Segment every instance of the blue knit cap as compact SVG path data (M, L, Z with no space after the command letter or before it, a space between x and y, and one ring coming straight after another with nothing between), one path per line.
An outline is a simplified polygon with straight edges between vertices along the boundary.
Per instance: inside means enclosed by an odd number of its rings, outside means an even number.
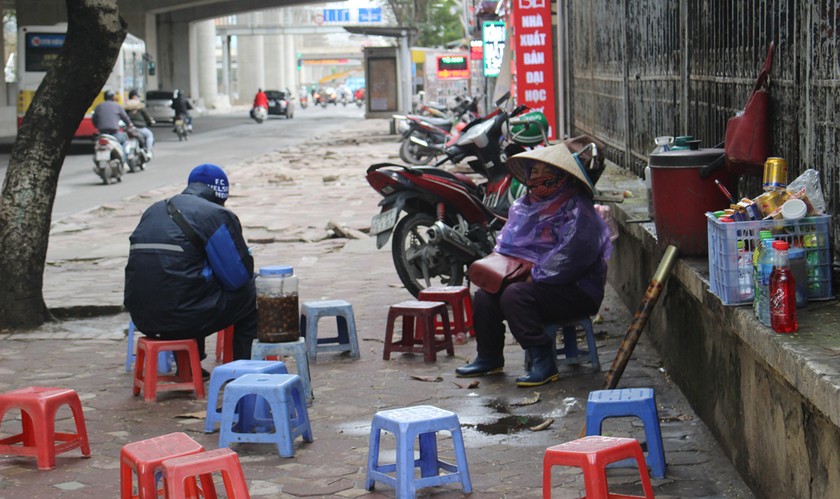
M227 176L220 166L212 164L201 164L193 169L189 174L188 183L200 182L207 185L214 190L218 203L223 204L227 200L229 192L229 184Z

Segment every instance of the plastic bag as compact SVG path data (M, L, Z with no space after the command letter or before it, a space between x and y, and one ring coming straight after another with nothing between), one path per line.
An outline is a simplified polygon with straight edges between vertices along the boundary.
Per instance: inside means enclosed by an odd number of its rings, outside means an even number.
M814 213L809 212L808 215L820 215L825 214L825 201L820 181L819 173L813 169L807 169L798 177L789 183L786 190L795 197L801 198L804 190L804 195L807 199L803 199L813 207Z

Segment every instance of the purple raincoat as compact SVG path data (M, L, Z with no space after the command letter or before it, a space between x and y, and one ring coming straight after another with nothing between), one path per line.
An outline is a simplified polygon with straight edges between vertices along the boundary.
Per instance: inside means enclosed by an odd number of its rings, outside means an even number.
M562 191L544 200L535 200L526 195L516 200L509 210L509 218L498 237L495 252L524 259L535 263L530 275L535 282L553 285L576 285L597 304L602 302L606 283L607 261L610 257L612 250L608 227L597 213L590 198L576 190L572 193Z

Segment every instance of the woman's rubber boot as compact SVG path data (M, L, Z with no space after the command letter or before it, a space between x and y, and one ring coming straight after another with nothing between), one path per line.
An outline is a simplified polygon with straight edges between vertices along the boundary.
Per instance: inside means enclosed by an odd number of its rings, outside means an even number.
M483 357L479 355L477 358L470 363L462 367L456 368L456 374L460 377L470 377L488 375L502 372L504 365L504 357Z
M541 385L558 380L559 376L555 360L550 345L540 347L529 347L527 350L531 360L530 368L527 375L517 378L515 383L520 387L531 387Z

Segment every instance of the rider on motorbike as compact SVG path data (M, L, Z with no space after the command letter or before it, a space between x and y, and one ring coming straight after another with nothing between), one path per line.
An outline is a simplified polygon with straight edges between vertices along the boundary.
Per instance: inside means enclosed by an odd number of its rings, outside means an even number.
M100 134L106 134L114 136L120 143L123 148L127 138L127 134L121 130L120 121L122 120L126 127L134 127L133 123L123 107L119 103L115 102L115 94L111 89L104 92L104 101L96 106L93 111L92 122L94 126L98 130Z
M141 144L150 159L153 157L154 136L150 126L156 122L147 111L144 103L140 99L137 89L132 89L129 93L129 99L126 103L125 109L140 135Z
M193 107L187 98L176 88L173 93L173 99L170 107L175 110L175 114L176 120L180 115L184 119L187 125L187 130L192 131L192 119L188 111L194 108Z
M268 110L268 98L264 91L259 87L255 96L253 104L253 108L262 107Z

